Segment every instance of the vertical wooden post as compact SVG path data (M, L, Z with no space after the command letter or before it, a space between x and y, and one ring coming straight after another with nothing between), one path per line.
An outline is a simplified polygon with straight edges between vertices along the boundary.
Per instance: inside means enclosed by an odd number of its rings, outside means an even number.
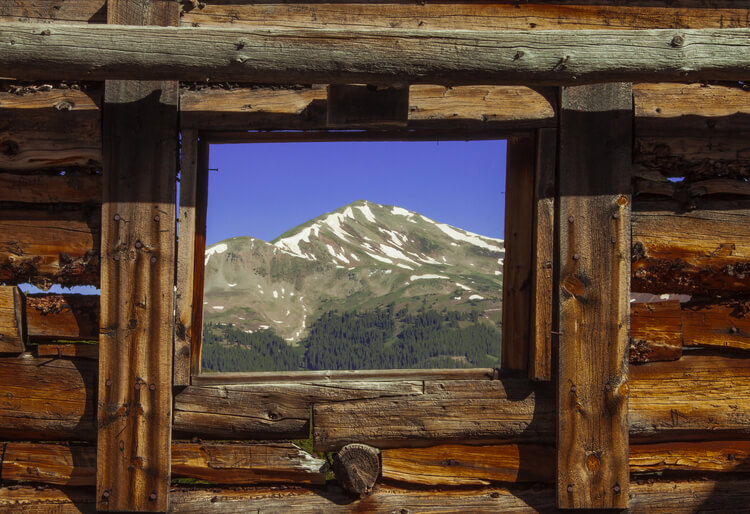
M168 508L172 407L172 356L175 247L175 194L178 124L177 112L178 86L177 82L106 81L103 120L104 188L102 212L100 353L98 390L97 505L98 510L127 511L163 511ZM180 6L175 2L109 0L108 23L178 25Z
M198 146L198 162L196 182L197 186L195 217L194 250L195 259L193 273L192 331L191 342L191 375L197 375L201 373L203 313L203 298L205 271L206 223L208 192L209 144L204 140L200 140Z
M179 218L177 253L174 354L174 369L173 380L175 386L189 385L191 374L191 351L193 328L192 324L194 291L194 268L196 257L194 252L195 236L198 159L198 130L186 129L181 132Z
M627 349L629 322L630 252L630 190L632 135L632 93L630 84L599 84L565 88L561 92L559 175L560 202L559 231L560 262L558 280L560 299L559 325L561 334L559 339L557 493L559 508L626 508L628 504L628 436L627 403L628 394Z
M536 144L534 136L509 138L507 147L505 229L505 253L503 275L503 311L501 368L524 371L528 370L531 318L531 286L532 242L534 186L536 155Z
M554 204L556 193L557 129L539 129L537 133L532 243L533 247L532 264L531 309L530 323L529 378L533 380L548 381L552 379L552 313L553 291Z
M17 286L0 286L0 354L19 354L25 351L25 343L27 330L26 327L24 295Z

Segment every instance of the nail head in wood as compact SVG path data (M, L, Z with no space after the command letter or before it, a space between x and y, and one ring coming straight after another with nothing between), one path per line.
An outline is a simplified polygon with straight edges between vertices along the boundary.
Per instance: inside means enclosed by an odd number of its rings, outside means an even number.
M568 223L572 223L574 222L574 218L573 216L569 216L568 221L570 222Z
M117 254L116 253L113 257L114 262L115 261L119 261L120 260L120 256Z
M136 249L139 249L143 246L141 242L140 241L136 241L135 246Z
M572 257L572 259L577 261L578 260L580 259L580 254L576 253L574 253Z
M158 214L154 216L154 220L155 222L159 222L160 221L160 217Z
M119 214L115 214L113 217L114 221L120 221L121 218Z
M155 256L153 256L150 258L150 262L152 263L156 263L157 260Z
M367 445L354 443L343 447L334 458L334 469L337 482L346 490L355 494L363 494L371 490L380 474L380 461L377 449Z

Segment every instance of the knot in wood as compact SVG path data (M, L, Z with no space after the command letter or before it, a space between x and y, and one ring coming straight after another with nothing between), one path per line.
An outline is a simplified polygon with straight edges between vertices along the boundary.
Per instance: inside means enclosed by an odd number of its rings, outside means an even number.
M675 35L672 39L670 43L671 46L675 48L681 47L684 45L685 41L684 37L681 35Z

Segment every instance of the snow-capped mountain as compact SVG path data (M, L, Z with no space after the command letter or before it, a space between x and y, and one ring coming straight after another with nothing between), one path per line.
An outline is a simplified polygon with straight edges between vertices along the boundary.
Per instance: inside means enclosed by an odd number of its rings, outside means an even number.
M233 237L206 249L206 261L204 316L205 321L233 323L249 331L270 328L291 343L302 338L308 325L324 312L334 310L370 309L389 303L418 306L425 304L442 309L479 308L495 321L500 317L504 241L479 235L432 220L420 214L400 208L360 200L294 228L270 243L250 237Z

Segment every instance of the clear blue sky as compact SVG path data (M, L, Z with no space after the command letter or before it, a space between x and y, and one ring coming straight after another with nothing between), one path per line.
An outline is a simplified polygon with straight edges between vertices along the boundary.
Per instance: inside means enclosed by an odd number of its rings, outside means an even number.
M210 145L210 167L220 170L209 172L209 189L207 223L207 245L234 236L250 236L269 241L293 227L359 199L406 208L436 220L487 236L503 238L504 221L506 141L376 142L266 143Z

